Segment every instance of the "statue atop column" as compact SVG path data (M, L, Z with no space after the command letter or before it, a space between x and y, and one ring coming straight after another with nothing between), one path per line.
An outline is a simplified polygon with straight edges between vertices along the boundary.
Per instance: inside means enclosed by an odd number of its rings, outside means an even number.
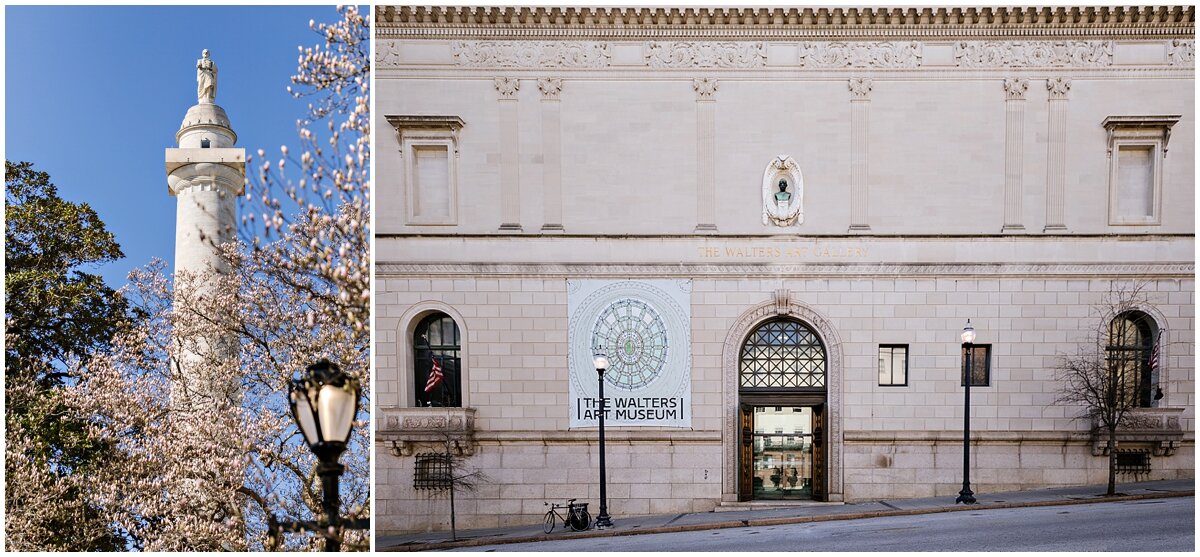
M197 61L197 90L198 102L203 103L213 103L216 95L217 79L217 67L215 63L209 56L209 51L205 48L202 53L202 58Z

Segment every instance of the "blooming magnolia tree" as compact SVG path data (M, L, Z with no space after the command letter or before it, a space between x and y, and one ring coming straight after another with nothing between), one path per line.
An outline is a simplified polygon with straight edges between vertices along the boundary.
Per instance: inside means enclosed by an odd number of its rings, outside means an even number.
M298 121L301 155L294 159L286 149L276 165L264 160L248 182L239 241L217 247L229 264L227 275L177 273L171 281L162 262L132 273L124 294L143 319L114 337L112 350L77 367L72 387L64 395L69 407L87 421L89 438L115 448L93 472L73 479L92 504L129 540L129 547L150 550L261 550L271 548L270 519L319 521L322 495L314 458L296 428L286 401L292 375L323 357L336 362L364 386L364 402L342 463L347 467L341 482L342 518L369 517L369 283L369 29L365 16L352 6L338 8L342 19L332 24L310 24L325 43L301 50L292 95L310 100L307 118ZM323 545L312 533L284 535L283 549L317 549ZM347 549L368 549L367 531L336 532Z

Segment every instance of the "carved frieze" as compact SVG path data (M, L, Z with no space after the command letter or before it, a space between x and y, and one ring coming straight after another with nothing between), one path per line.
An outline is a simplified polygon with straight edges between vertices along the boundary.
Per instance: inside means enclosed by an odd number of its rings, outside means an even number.
M520 86L520 80L516 78L504 77L497 77L494 81L494 85L501 99L515 99L515 96Z
M973 68L1026 67L1034 68L1045 67L1104 67L1111 66L1113 62L1113 41L962 41L955 44L954 53L957 66Z
M849 89L852 95L852 100L869 100L869 94L873 87L873 81L869 78L851 78L848 83Z
M718 87L718 82L716 79L708 78L697 78L693 80L693 87L697 95L697 100L712 100L715 93Z
M416 407L418 408L385 408L377 430L377 439L389 446L393 456L411 456L418 447L442 449L449 443L459 454L471 455L474 451L475 408L466 408Z
M1004 80L1004 87L1007 100L1024 100L1026 92L1028 88L1028 80L1021 78L1008 78Z
M517 68L600 68L610 66L611 56L608 43L589 41L455 41L450 44L454 64L458 66L500 68L506 67Z
M1053 100L1060 99L1066 99L1071 85L1071 80L1064 78L1052 78L1047 80L1047 88L1049 92L1049 98Z
M562 78L538 78L538 86L539 90L542 94L543 99L550 100L558 100L562 89Z
M376 55L375 60L377 67L397 67L401 65L399 42L394 40L381 40L376 42Z
M920 42L903 42L804 42L799 44L799 65L810 68L841 68L845 67L866 68L915 68L921 65L923 46Z
M1168 44L1167 50L1168 56L1168 64L1175 66L1190 66L1194 65L1194 40L1174 39Z
M767 50L764 42L648 42L644 48L645 64L652 68L733 68L744 69L765 67L767 57Z

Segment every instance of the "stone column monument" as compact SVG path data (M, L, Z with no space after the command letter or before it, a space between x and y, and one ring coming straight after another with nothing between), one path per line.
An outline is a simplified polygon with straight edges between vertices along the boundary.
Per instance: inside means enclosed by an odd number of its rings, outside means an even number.
M176 135L178 148L166 148L165 157L169 193L177 198L177 214L175 260L176 312L181 312L183 300L192 299L213 288L212 281L230 270L219 254L219 246L236 238L236 198L244 192L245 149L234 147L237 137L224 110L215 103L217 88L217 67L206 49L197 63L197 104L189 108ZM236 397L234 381L206 378L219 375L210 370L213 355L236 358L235 342L222 338L176 338L179 379L175 387L186 397ZM184 397L174 395L176 404ZM191 288L189 292L181 292L181 287Z

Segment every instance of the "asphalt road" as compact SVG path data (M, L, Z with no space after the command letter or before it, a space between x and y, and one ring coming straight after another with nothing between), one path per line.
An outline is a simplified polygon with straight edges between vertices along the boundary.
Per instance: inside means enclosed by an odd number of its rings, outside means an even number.
M466 551L771 551L1081 551L1195 551L1195 497L1176 498L1078 505L986 510L762 527L738 528L662 534L652 534L475 547L462 549Z

